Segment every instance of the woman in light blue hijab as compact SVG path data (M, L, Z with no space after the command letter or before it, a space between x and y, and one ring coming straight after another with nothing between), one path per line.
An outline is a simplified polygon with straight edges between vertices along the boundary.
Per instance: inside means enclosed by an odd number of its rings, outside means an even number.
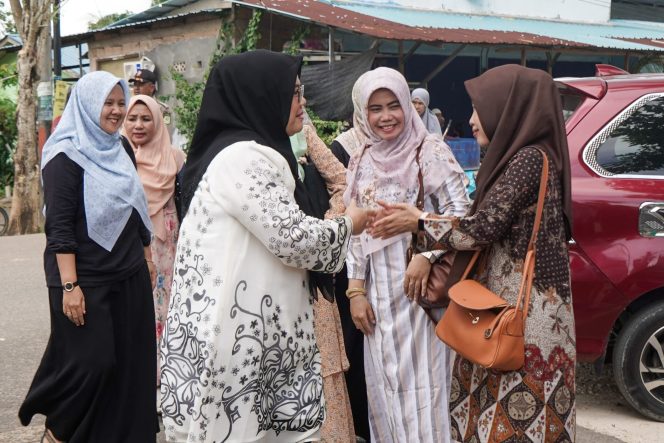
M82 77L75 86L58 127L44 146L42 161L42 177L44 190L46 247L44 255L44 266L49 295L51 334L45 353L30 389L19 411L20 421L27 426L35 414L44 414L47 420L42 442L140 441L154 442L158 431L156 409L155 383L156 352L151 274L154 269L150 253L151 227L144 191L136 171L132 152L123 147L119 132L126 113L128 88L125 82L106 72L93 72Z
M412 91L411 96L411 100L417 111L423 121L428 132L434 134L438 134L442 136L442 132L440 124L437 118L429 108L430 96L427 90L423 88L417 88Z

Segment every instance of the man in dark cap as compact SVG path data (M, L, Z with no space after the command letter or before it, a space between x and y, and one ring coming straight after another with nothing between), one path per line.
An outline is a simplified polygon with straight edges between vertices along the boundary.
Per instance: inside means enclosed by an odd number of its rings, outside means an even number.
M138 95L140 94L147 95L155 99L160 106L164 120L164 122L169 128L169 132L173 131L170 129L171 119L171 112L167 104L160 101L156 98L157 86L157 76L153 71L146 69L139 69L133 78L129 79L128 82L133 88L134 95Z
M135 74L134 78L129 79L128 83L132 85L134 94L137 95L141 94L146 95L153 97L156 92L157 88L156 86L157 82L157 78L154 72L146 69L139 69Z

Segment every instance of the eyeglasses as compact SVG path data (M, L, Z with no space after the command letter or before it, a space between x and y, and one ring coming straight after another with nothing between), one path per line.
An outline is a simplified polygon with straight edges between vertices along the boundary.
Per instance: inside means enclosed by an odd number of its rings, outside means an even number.
M296 95L298 98L298 102L302 102L304 98L304 84L300 84L295 87L295 88L293 96L295 97Z

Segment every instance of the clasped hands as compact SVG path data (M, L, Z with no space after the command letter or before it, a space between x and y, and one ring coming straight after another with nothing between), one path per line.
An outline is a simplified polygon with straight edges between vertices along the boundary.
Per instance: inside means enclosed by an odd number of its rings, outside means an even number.
M383 239L409 232L416 233L418 228L418 221L423 212L411 204L403 203L390 204L383 201L377 201L380 208L377 212L371 225L366 231L373 237ZM407 297L416 302L426 290L429 275L431 268L431 264L428 259L421 255L417 254L412 259L408 265L404 278L404 291Z
M385 239L406 232L416 232L418 227L418 220L422 212L412 205L404 203L391 204L383 201L377 201L379 209L371 209L359 208L354 201L346 208L346 214L353 220L353 234L357 235L361 233L366 229L367 233L376 238Z
M422 213L419 209L412 205L403 203L391 204L378 200L379 209L373 211L367 222L366 232L375 238L386 239L404 233L418 231L418 221ZM404 292L410 300L417 301L426 289L429 275L431 268L431 264L427 258L417 253L411 260L404 276ZM354 296L350 301L351 316L356 327L366 335L373 334L376 319L372 308L365 296ZM364 281L351 280L349 287L364 287Z

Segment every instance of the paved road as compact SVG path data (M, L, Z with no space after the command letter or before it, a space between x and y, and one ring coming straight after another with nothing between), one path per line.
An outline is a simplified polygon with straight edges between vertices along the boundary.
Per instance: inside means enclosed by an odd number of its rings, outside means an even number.
M36 417L30 426L22 428L17 418L17 410L27 391L48 339L49 329L49 318L42 264L42 253L45 241L43 234L17 237L0 237L0 439L1 443L36 443L43 429L43 417ZM664 440L664 424L656 423L643 419L629 410L616 392L609 377L596 378L589 373L588 368L582 368L579 386L577 424L577 443L650 443ZM160 434L159 441L164 442L164 437Z

